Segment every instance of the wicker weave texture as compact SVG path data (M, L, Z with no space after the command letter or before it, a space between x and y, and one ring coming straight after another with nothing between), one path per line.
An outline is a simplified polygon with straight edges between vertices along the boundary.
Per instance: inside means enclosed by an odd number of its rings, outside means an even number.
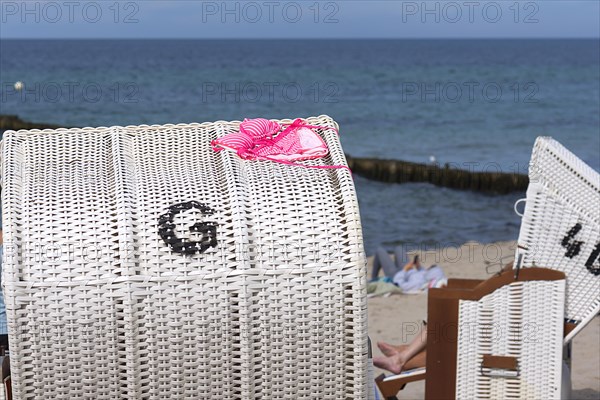
M538 266L556 269L565 273L567 277L567 293L565 313L566 319L576 321L588 320L600 311L600 175L552 138L541 137L536 140L532 155L529 174L530 182L527 192L527 199L518 241L517 260L520 253L523 258L522 263L523 267Z
M227 151L214 153L209 141L238 129L239 121L215 123L5 132L2 169L5 253L3 280L9 321L13 392L18 399L364 399L373 394L367 376L367 331L365 262L359 213L352 177L346 169L312 169L263 161L246 161ZM345 158L335 130L318 130L331 151L326 158L304 162L310 165L345 165ZM180 239L202 243L201 252L181 254ZM308 124L338 127L329 116L307 118Z
M477 301L461 300L459 307L459 334L457 346L457 370L456 399L559 399L561 391L562 345L563 321L565 290L565 280L557 281L537 281L517 282L503 287ZM484 354L517 358L518 377L489 376L497 371L481 367Z

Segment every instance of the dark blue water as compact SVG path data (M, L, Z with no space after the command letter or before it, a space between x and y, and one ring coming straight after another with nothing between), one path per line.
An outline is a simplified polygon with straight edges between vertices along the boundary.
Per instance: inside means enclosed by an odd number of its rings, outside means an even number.
M526 171L533 142L538 135L553 136L598 171L600 167L600 45L599 40L334 40L247 41L203 40L37 41L0 41L1 113L17 114L27 120L74 126L146 124L241 119L245 117L285 118L329 114L340 123L343 148L350 155L402 159L426 163L432 155L439 162L476 170ZM379 242L387 246L408 242L431 246L475 240L483 242L516 239L520 219L513 213L513 202L524 194L493 196L443 189L424 184L390 185L355 178L362 214L366 249L370 254ZM12 86L21 80L26 88L18 93Z

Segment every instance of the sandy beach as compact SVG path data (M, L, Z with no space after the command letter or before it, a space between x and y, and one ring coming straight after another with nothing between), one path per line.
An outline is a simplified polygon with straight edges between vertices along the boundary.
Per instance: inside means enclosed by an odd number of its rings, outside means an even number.
M377 341L396 343L405 343L412 340L422 320L426 318L427 306L427 294L397 294L386 297L371 297L368 302L369 312L369 334L373 343L373 356L381 356L380 352L376 345ZM513 260L515 242L499 242L485 245L472 242L459 246L440 247L434 251L420 252L423 264L428 266L434 263L440 265L449 278L485 279L498 272L502 265ZM596 317L573 341L572 371L573 399L600 399L600 318ZM424 399L424 382L415 382L407 385L398 397L402 399ZM385 372L376 368L375 376ZM369 259L369 271L373 260Z

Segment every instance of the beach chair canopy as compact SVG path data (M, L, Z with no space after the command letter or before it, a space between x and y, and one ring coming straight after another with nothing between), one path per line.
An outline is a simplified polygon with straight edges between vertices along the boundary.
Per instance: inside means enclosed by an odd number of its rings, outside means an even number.
M507 271L471 291L465 291L458 303L458 325L455 353L456 379L455 399L560 399L562 392L562 369L563 323L565 295L565 274L549 269L530 268L515 280L513 271ZM448 352L447 347L452 346L448 337L443 337L444 330L432 331L438 335L428 335L428 339L436 341L428 353L426 393L428 399L449 398L445 396L439 396L443 384L436 384L436 376L441 381L453 372L451 367L445 371L436 370L439 352L433 349L443 347L442 352ZM435 293L430 299L432 308L440 304ZM478 292L485 293L486 289L496 289L480 297ZM443 302L450 303L450 299L441 297ZM434 313L440 311L441 306L436 310L429 309Z
M238 130L239 121L214 123L21 131L4 133L2 155L4 250L3 283L8 315L13 394L18 399L126 399L367 399L373 394L367 376L367 328L365 262L357 201L351 175L347 169L314 169L266 161L245 161L230 151L214 152L210 141ZM328 144L329 156L302 163L306 165L346 165L336 131L321 129L316 131ZM327 116L308 118L307 124L338 128L336 123Z
M529 182L516 253L516 262L522 267L542 266L563 271L567 277L565 317L568 322L576 323L577 327L565 337L565 342L569 342L586 324L600 312L600 175L590 167L555 140L548 137L539 137L535 143L529 168Z

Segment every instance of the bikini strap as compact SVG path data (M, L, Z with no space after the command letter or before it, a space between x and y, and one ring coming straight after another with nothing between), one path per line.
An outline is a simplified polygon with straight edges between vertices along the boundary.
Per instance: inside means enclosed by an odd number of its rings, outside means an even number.
M333 127L324 126L316 125L310 125L305 123L305 121L300 118L297 118L297 119L290 123L283 123L280 125L286 125L291 126L297 124L299 121L298 127L305 127L313 129L330 130L334 130L339 136L339 131L337 128Z

